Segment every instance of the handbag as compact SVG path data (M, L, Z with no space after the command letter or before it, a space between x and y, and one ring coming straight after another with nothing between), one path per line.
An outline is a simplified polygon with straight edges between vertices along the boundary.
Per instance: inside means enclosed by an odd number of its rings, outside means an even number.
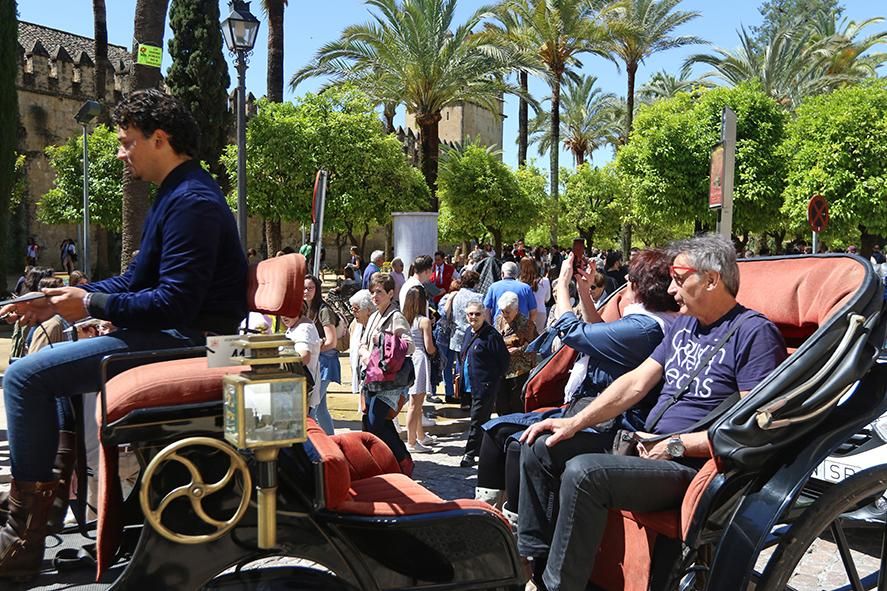
M719 350L723 348L746 318L744 318L734 324L715 347L712 347L703 359L698 365L681 390L675 393L667 403L657 410L656 414L648 418L644 430L653 431L658 423L667 411L675 405L688 391L690 386ZM616 433L611 450L612 455L638 456L637 448L640 438L634 430L620 429ZM738 394L728 397L702 419L689 427L685 432L694 432L716 417L726 406L738 397ZM657 437L644 439L645 442L653 442L667 439L674 434L666 434Z

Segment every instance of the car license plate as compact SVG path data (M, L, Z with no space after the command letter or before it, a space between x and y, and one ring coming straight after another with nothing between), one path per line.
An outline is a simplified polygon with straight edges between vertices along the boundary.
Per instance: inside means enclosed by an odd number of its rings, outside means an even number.
M828 482L837 483L855 474L858 468L855 466L842 463L827 459L816 468L811 477Z

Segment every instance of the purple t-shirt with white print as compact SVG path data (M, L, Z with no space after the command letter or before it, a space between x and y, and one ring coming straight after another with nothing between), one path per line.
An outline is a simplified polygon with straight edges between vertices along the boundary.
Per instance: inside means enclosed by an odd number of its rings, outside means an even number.
M707 367L700 371L687 391L673 406L667 410L655 426L654 432L658 434L681 432L703 418L731 394L751 390L786 358L786 348L781 335L774 324L758 313L738 304L710 326L702 326L696 317L680 315L672 324L663 340L650 356L663 367L664 384L659 398L649 417L655 417L663 405L667 405L674 395L681 390L707 354L738 321L743 320L741 325L722 349L714 354Z

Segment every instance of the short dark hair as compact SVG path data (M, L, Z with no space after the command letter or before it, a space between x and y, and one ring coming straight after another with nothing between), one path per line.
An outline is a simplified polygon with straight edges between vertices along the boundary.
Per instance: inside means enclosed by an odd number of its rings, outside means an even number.
M375 272L370 278L368 284L368 288L372 291L374 287L382 287L383 290L387 292L394 291L395 287L394 279L389 274L381 272Z
M444 257L446 256L444 252L445 251L439 250L434 253L435 258L436 257L446 258Z
M629 264L629 277L637 299L648 310L658 312L677 311L679 307L673 297L667 292L672 281L669 266L673 258L663 251L656 249L648 249L639 252Z
M418 274L431 269L433 265L433 258L427 255L423 255L418 257L414 260L413 267L413 273Z
M199 151L200 141L200 130L192 115L181 101L156 89L144 89L135 91L126 96L115 108L112 115L113 123L122 129L137 128L146 138L159 129L168 134L170 146L176 153L196 157Z
M461 285L464 288L474 288L480 280L480 276L478 272L470 269L463 271L460 277Z

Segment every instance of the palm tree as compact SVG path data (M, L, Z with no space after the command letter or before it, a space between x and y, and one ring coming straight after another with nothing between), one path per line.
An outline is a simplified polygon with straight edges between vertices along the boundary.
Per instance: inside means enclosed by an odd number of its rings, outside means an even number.
M266 94L269 101L279 103L283 102L284 84L284 12L289 0L262 0L262 7L268 18L268 54L266 83L267 87ZM281 223L279 218L265 218L264 224L266 248L269 255L281 250Z
M709 76L705 75L700 78L691 78L689 69L684 67L678 77L663 70L654 74L649 81L640 88L638 94L642 101L651 102L665 98L670 98L681 92L690 92L696 88L712 88L712 83L708 80Z
M610 47L610 54L624 63L627 75L627 81L625 138L630 138L634 116L635 90L636 73L640 63L653 54L670 49L692 44L700 44L706 41L694 36L673 36L673 32L679 27L700 16L699 12L674 10L682 0L624 0L616 13L616 17L610 26L619 27L614 33ZM631 246L631 227L626 224L623 228L622 246L624 252L628 252Z
M132 72L130 76L130 89L134 90L159 87L162 78L160 69L137 64L136 57L139 42L158 47L162 47L169 0L137 0L134 21L134 39L133 54ZM134 180L125 167L123 183L122 214L122 242L121 269L126 269L134 251L138 249L143 226L149 207L148 183Z
M873 17L858 23L845 18L839 22L839 13L835 11L830 12L820 11L810 24L813 42L821 41L820 55L826 57L827 71L829 75L847 78L847 82L877 76L876 69L887 61L887 53L879 52L865 54L873 47L887 42L887 30L859 39L864 29L884 21L884 17Z
M371 22L346 28L338 41L321 48L310 65L292 77L291 87L314 72L336 72L339 78L363 85L369 82L381 83L386 89L385 94L397 88L396 94L414 116L420 131L422 171L431 192L431 210L438 210L436 190L440 146L439 125L443 108L461 101L473 103L498 115L501 111L501 97L504 92L520 93L517 89L505 83L504 78L513 64L505 51L500 56L484 50L473 32L480 24L487 9L478 10L462 24L454 27L455 0L367 0L367 4L374 9Z
M613 110L618 104L617 97L611 93L605 93L599 88L594 87L597 80L596 76L580 76L577 80L567 79L564 86L561 103L560 134L564 147L572 153L577 167L592 157L592 153L597 149L607 144L615 144L622 128L613 116ZM549 113L540 110L532 123L533 140L538 146L540 155L552 148L552 138Z
M700 16L699 12L674 10L682 0L626 0L616 12L615 24L621 25L620 29L613 35L610 51L613 57L623 62L626 68L627 84L626 136L630 136L633 125L636 75L639 65L648 57L658 52L693 44L705 44L704 40L694 36L673 36L672 33L679 27Z
M523 24L510 32L514 37L514 44L525 49L532 58L539 75L546 81L551 89L550 129L551 133L550 167L550 193L554 206L550 234L552 244L557 244L557 205L559 194L559 150L561 125L560 120L561 85L572 68L582 66L577 57L585 52L605 56L610 33L604 21L611 4L596 10L594 4L586 0L505 0L495 14L511 13L510 18ZM503 16L497 16L503 22Z

